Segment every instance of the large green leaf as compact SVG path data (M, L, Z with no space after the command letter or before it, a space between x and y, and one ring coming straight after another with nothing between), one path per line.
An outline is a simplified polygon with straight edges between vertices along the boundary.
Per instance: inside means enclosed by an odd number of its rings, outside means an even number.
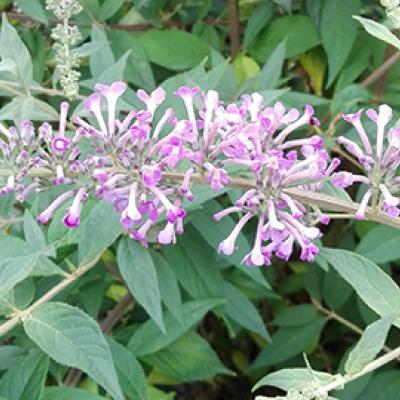
M263 321L257 309L249 299L238 289L234 286L228 283L225 283L225 294L227 301L225 306L225 310L228 316L244 327L258 334L266 340L271 340Z
M400 290L394 281L374 263L362 256L353 252L346 250L324 248L321 252L321 256L328 261L337 272L352 286L363 301L373 310L381 316L393 315L397 315L393 325L400 327Z
M300 327L290 328L281 328L273 335L271 343L266 345L256 358L251 367L253 369L270 366L280 362L284 361L301 353L310 351L317 342L321 331L326 321L323 317L318 317L312 322L306 325Z
M10 368L18 359L18 361L22 358L27 354L26 350L14 345L3 345L1 346L0 347L0 371L6 370Z
M150 61L154 63L175 71L179 71L189 69L194 67L204 60L209 54L209 46L202 40L196 36L184 31L174 30L152 30L141 35L139 39L145 49Z
M119 380L122 390L130 400L146 400L146 377L141 366L132 353L123 346L111 338L108 338L108 342L110 347L116 368Z
M332 381L334 377L327 373L312 371L306 368L293 368L289 369L283 369L269 374L260 380L253 388L254 391L263 386L272 386L287 391L294 389L301 390L308 386L318 382L320 386L326 385Z
M87 391L82 389L69 387L59 386L49 386L45 388L43 400L106 400L106 398L104 397L92 394Z
M286 42L284 41L276 47L267 61L264 65L260 73L257 86L257 90L268 90L276 88L278 84L281 75L284 62L285 58L286 46Z
M216 354L206 340L194 332L188 332L167 347L155 353L143 357L144 361L150 364L166 375L180 382L196 381L208 379L219 373L232 374L221 362Z
M258 36L250 52L257 61L264 62L267 60L279 43L286 39L286 57L291 57L296 56L318 45L320 41L318 34L310 18L304 15L297 15L293 16L285 16L274 19Z
M122 233L123 229L119 221L119 217L111 204L104 202L99 202L91 211L84 223L79 233L79 256L81 263L90 261L109 247L118 237Z
M33 18L42 23L46 24L49 23L42 5L39 0L17 0L17 3L19 7L25 15L29 15L29 17Z
M81 369L100 385L106 389L116 400L124 400L119 384L110 349L97 323L81 310L63 303L46 303L37 308L24 323L24 327L27 334L38 346L52 358L59 363L67 366Z
M381 372L372 377L372 378L365 389L355 400L397 400L399 395L400 387L400 372L397 370L390 370Z
M354 14L358 13L362 3L358 0L347 1L349 0L328 0L324 5L322 14L321 29L322 44L328 56L329 73L328 82L328 86L332 83L337 76L340 70L343 66L353 46L357 33L357 23L351 18Z
M117 257L119 269L132 294L148 313L153 320L157 323L161 330L165 330L163 322L162 314L161 297L156 270L148 249L144 248L141 244L129 238L123 238L119 244Z
M0 42L0 55L2 60L7 59L13 60L16 66L18 80L21 85L27 87L31 84L33 77L33 68L30 54L14 27L11 26L8 21L5 13L3 13L2 22Z
M36 350L15 365L5 373L0 382L0 396L4 396L4 398L12 400L37 400L41 399L49 365L49 359L45 354L37 350Z
M384 345L386 338L394 318L395 316L391 315L382 318L368 326L363 333L360 339L353 350L350 353L345 365L345 370L347 374L352 375L360 371L370 362L374 359L381 350Z
M379 225L368 232L362 239L354 251L368 258L372 261L378 263L384 263L396 260L396 259L400 258L400 229L395 228L384 225Z
M169 312L165 313L164 321L166 330L166 334L162 333L153 320L150 320L143 324L135 331L128 344L128 348L138 357L153 353L166 347L194 326L197 322L201 320L206 313L213 308L223 303L221 299L208 299L204 300L197 300L188 302L183 305L183 324L176 320Z

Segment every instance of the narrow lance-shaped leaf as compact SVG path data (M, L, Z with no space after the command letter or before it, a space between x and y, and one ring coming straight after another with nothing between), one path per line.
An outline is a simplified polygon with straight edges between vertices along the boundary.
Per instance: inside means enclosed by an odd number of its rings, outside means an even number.
M165 331L162 316L161 298L156 270L152 259L148 250L141 245L129 238L123 238L118 248L118 266L124 279L127 284L129 289L132 294L148 313L153 320L157 323L161 330Z
M374 359L381 350L384 345L389 330L394 319L394 315L390 315L384 317L368 326L362 335L361 338L355 347L350 353L345 365L345 370L349 375L353 375L361 370L370 362Z

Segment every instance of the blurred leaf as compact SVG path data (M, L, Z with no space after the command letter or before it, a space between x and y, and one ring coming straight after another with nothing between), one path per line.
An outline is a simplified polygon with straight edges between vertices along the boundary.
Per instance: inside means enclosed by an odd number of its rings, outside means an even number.
M389 370L382 372L378 373L372 377L364 391L357 397L357 400L397 400L400 388L400 375L399 371L395 370Z
M400 291L396 283L384 272L375 264L362 256L347 250L322 248L321 256L327 260L332 266L356 291L360 297L370 308L378 313L382 317L393 314L400 315ZM395 318L394 325L400 328L400 317Z
M47 18L43 7L39 0L16 0L17 3L19 8L21 9L23 13L30 17L34 19L45 24L48 24L48 20Z
M314 93L318 96L322 95L323 82L325 74L326 64L324 56L321 49L317 48L306 53L300 54L300 61L304 69L307 73L310 79L310 83L313 89Z
M11 101L1 108L0 113L0 120L14 120L16 125L19 127L21 123L28 120L37 121L53 121L58 120L58 112L51 106L45 102L32 97L14 97Z
M287 391L294 389L301 390L312 385L315 385L317 381L320 387L329 384L334 378L331 374L314 371L312 371L306 368L292 368L290 369L283 369L269 374L256 383L252 390L254 391L263 386L272 386Z
M189 69L197 65L205 59L209 54L209 47L205 42L194 35L183 31L173 30L153 30L145 33L138 38L144 47L151 62L162 66L171 70L178 71Z
M400 229L395 228L384 225L379 225L370 230L362 239L354 251L368 258L372 261L378 263L384 263L396 260L400 258Z
M152 354L145 356L143 360L167 375L181 382L189 382L209 379L215 375L220 373L232 375L232 372L223 365L216 354L206 340L194 332L188 332L182 336L165 348Z
M269 58L273 51L282 41L286 39L286 57L290 58L298 55L318 45L320 42L317 32L309 17L302 15L284 16L273 20L258 36L254 44L250 49L250 53L257 61L262 62Z
M382 318L368 326L365 330L354 348L349 355L345 365L345 372L350 375L353 375L360 371L376 357L383 347L390 328L394 319L393 314Z
M357 84L353 84L346 87L336 94L332 102L331 107L331 111L333 115L337 115L339 113L348 113L352 112L357 108L358 110L358 104L362 102L368 102L370 98L370 95L366 89Z
M326 321L323 317L317 317L313 322L301 327L289 328L280 328L272 337L272 341L266 345L262 351L258 355L251 366L252 370L277 364L303 352L309 352L317 342L322 329Z
M124 75L125 79L137 86L148 91L154 90L155 86L155 80L145 51L139 39L129 33L115 30L110 30L107 35L111 42L112 49L116 57L120 57L124 54L131 50L128 57Z
M281 6L284 10L286 12L290 14L291 14L292 6L292 0L273 0L277 5Z
M34 247L38 250L43 250L46 246L46 241L45 236L43 232L37 222L33 217L29 210L25 210L23 225L25 238L28 243L33 247Z
M44 351L52 358L59 363L71 367L80 369L108 391L117 400L124 400L120 389L110 349L97 323L81 310L63 303L48 303L40 306L24 321L24 328L28 336Z
M318 314L316 309L313 305L309 304L303 304L289 307L284 310L277 315L272 322L275 325L282 327L293 327L305 325L312 322L316 318Z
M282 71L285 58L286 46L286 41L282 41L274 50L262 68L258 81L257 90L264 90L273 89L277 87Z
M225 309L228 316L247 329L258 334L266 340L270 340L271 339L263 321L257 309L239 289L232 285L226 282L225 285L225 294L227 302L226 301Z
M3 376L0 381L0 396L4 396L5 399L20 400L38 400L42 398L42 395L49 365L49 359L45 354L37 350L32 352L18 363L11 367Z
M129 238L123 238L118 247L118 267L130 291L139 303L148 313L164 333L165 329L163 322L161 301L161 297L156 270L152 259L148 250L136 241Z
M238 87L244 82L258 75L260 71L258 64L251 58L242 53L237 56L233 62L233 65L235 73L235 77Z
M400 41L387 27L382 24L375 21L358 16L353 16L353 18L360 22L363 26L366 31L377 38L393 46L398 49L400 49Z
M106 398L104 397L92 394L85 390L77 388L61 386L49 386L45 388L43 400L106 400Z
M101 6L99 11L98 18L99 21L102 22L106 21L107 19L111 17L121 8L125 1L126 0L105 0Z
M268 23L272 17L274 8L272 2L266 1L259 4L252 13L248 21L244 32L243 46L246 50L254 40L258 34Z
M352 20L352 15L357 14L361 8L361 4L360 0L353 0L349 2L348 0L330 0L325 2L322 13L321 30L322 44L328 56L329 72L327 86L330 86L337 76L340 70L343 66L353 46L357 33L357 24Z
M10 25L5 14L3 12L0 42L0 54L2 60L7 59L13 60L17 68L18 80L23 87L28 88L32 81L33 77L33 68L30 54L25 45L20 38L15 28Z
M19 361L24 358L27 354L27 350L22 348L15 345L3 345L1 346L0 347L0 371L3 371L8 369L12 367L16 361Z
M123 391L130 400L147 400L146 391L146 377L140 364L136 359L131 352L111 338L107 338L110 347L116 368L118 377Z
M353 292L352 288L333 268L329 268L328 272L324 274L323 283L323 296L324 300L329 307L334 310L338 310L342 306L344 305L349 298Z
M167 334L163 334L153 320L149 320L139 327L131 338L128 344L128 348L135 356L139 357L153 353L164 348L174 341L194 326L198 321L202 319L207 312L218 305L224 302L219 299L208 299L202 300L189 301L183 305L183 323L179 323L168 311L165 314L164 322Z

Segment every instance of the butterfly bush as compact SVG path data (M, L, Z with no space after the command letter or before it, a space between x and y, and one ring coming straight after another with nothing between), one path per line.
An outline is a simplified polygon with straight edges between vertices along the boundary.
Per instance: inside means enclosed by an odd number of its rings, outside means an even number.
M354 127L359 137L362 146L343 136L338 137L338 143L344 146L347 151L356 158L365 174L359 175L343 171L333 174L332 183L338 187L345 188L357 183L363 184L367 187L355 216L356 219L363 219L368 204L372 205L374 209L380 209L391 217L398 217L400 213L400 178L396 175L400 162L400 128L395 127L388 129L386 127L392 119L392 109L387 105L380 105L378 112L372 109L366 110L366 115L376 126L376 140L374 148L361 121L363 110L358 111L357 113L344 115L343 119Z
M164 245L173 244L184 230L185 208L194 199L193 184L206 181L212 191L222 189L237 179L231 171L237 171L254 182L254 186L243 192L232 206L222 210L214 216L216 222L230 215L234 216L236 223L232 231L219 245L218 252L229 255L236 251L236 239L248 223L253 219L257 227L251 252L243 257L243 262L250 266L270 265L273 255L287 261L298 246L301 260L312 261L319 250L314 241L322 235L317 223L327 224L330 218L317 207L304 204L290 196L290 189L320 191L339 163L339 159L330 160L320 136L298 138L298 129L320 125L312 107L307 104L303 112L293 108L287 110L280 102L266 108L261 94L244 95L237 104L224 104L214 89L204 93L196 87L181 87L174 93L182 100L186 114L184 118L178 118L173 109L163 106L166 94L161 87L150 93L138 89L137 96L143 104L142 109L130 110L120 119L116 104L127 88L125 82L115 82L110 86L99 84L83 104L89 118L75 116L67 123L68 103L62 103L58 130L46 122L36 130L31 122L23 122L19 128L0 125L0 130L5 139L0 141L0 148L2 152L1 167L9 172L0 191L2 195L14 193L19 201L24 201L30 193L56 186L60 188L61 194L39 214L38 220L46 225L62 205L68 206L62 222L69 228L79 227L83 207L92 192L98 198L113 204L120 217L121 224L131 237L146 246L154 231L158 242ZM386 177L393 183L380 183L379 187L385 198L385 209L393 214L394 198L391 194L395 180L387 168L393 168L399 134L393 129L389 134L390 146L381 161L380 153L374 158L370 146L365 153L355 144L343 138L341 142L357 153L364 166L372 171L376 166L387 170ZM342 187L353 181L367 182L367 178L342 172L334 174L334 181ZM384 107L379 114L367 113L377 122L380 133L386 124L388 110ZM347 117L363 132L357 115ZM44 172L35 175L30 173L33 168ZM65 135L67 127L72 134Z

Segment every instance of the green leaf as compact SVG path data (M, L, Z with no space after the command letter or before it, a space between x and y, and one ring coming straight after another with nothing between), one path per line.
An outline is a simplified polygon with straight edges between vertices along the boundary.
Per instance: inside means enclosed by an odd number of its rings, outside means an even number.
M48 303L40 306L24 321L24 327L27 334L39 347L58 363L71 367L80 369L105 389L117 400L124 400L120 389L110 349L97 323L78 308L62 303Z
M49 365L49 358L39 350L34 351L15 365L5 373L0 382L0 396L4 396L4 398L12 400L37 400L41 399Z
M328 87L334 81L349 55L357 35L357 24L352 20L352 15L358 13L362 5L359 0L330 0L324 3L321 24L321 34L323 46L328 56L329 74L327 85Z
M400 315L400 291L396 283L384 272L375 264L364 257L360 255L347 250L322 248L321 256L329 262L332 266L356 291L360 297L370 308L383 317L389 315ZM393 324L400 328L400 317L396 317Z
M273 14L273 4L270 2L262 2L252 13L248 21L247 22L244 34L243 45L245 49L252 43L260 31L267 25Z
M92 394L85 390L76 388L60 386L55 387L50 386L45 388L43 400L106 400L106 398L104 397Z
M215 249L217 248L219 243L231 232L235 225L234 220L229 216L222 219L217 223L212 218L215 213L219 212L223 208L215 201L210 201L204 209L204 210L196 212L192 214L191 222L197 230L209 244L209 245ZM264 277L260 269L249 268L242 263L243 256L252 250L245 236L241 233L236 242L238 250L230 256L219 255L218 258L225 259L229 261L243 272L251 277L254 281L268 289L271 287Z
M155 251L151 253L157 273L161 296L162 301L170 312L175 316L178 321L183 322L182 306L182 302L181 295L174 269L168 263L165 258Z
M14 97L11 102L7 103L0 111L0 120L14 120L17 126L20 126L21 122L29 120L38 121L53 121L58 120L58 112L51 106L47 103L38 99L31 97Z
M261 70L258 82L257 89L260 90L264 90L273 89L277 87L282 71L283 66L285 58L286 46L286 41L283 41L276 47Z
M280 327L294 327L299 326L306 325L312 322L316 318L318 314L316 309L313 305L309 304L304 304L302 305L292 306L279 313L274 319L272 323Z
M357 84L353 84L346 87L337 93L335 93L335 96L331 104L331 111L334 116L340 112L350 113L356 109L354 108L358 108L358 104L362 102L368 102L370 98L370 95L366 89Z
M378 373L374 375L363 392L357 397L357 400L397 400L399 395L400 387L400 372L397 370L389 370L384 372Z
M107 35L111 42L113 52L116 57L120 57L127 52L131 50L125 68L125 73L124 75L125 79L137 86L149 91L155 89L155 81L151 67L148 60L147 55L139 39L130 33L116 30L110 30Z
M384 317L373 323L368 326L363 333L359 341L349 355L345 365L345 372L350 375L353 375L361 370L370 362L375 358L382 349L385 343L386 338L395 316L391 315Z
M0 300L17 284L29 276L33 270L36 264L41 253L38 252L27 255L19 256L9 259L4 259L0 261Z
M18 7L22 10L23 13L32 18L36 20L45 24L48 24L48 20L45 14L45 12L42 5L39 0L17 0Z
M189 301L183 305L183 323L179 323L169 312L165 313L164 321L167 334L162 333L153 320L149 320L139 327L131 338L128 344L128 349L132 351L135 356L139 357L153 353L164 348L174 341L194 326L197 322L203 318L206 313L215 307L223 303L221 299L208 299L202 300Z
M400 231L399 229L383 225L379 225L368 232L362 239L354 251L368 258L372 261L378 263L384 263L396 260L400 258Z
M33 217L29 210L25 210L23 225L25 238L28 243L33 247L39 250L45 249L46 245L46 241L45 236L43 232L37 222Z
M0 371L6 370L10 368L15 362L20 360L21 359L27 354L26 350L14 345L3 345L1 346L0 347Z
M255 306L252 303L241 291L234 286L226 282L225 285L225 294L227 301L225 306L225 310L228 316L244 327L258 334L266 340L271 340L263 321Z
M320 41L318 34L310 18L304 15L296 15L294 16L284 16L273 20L258 36L254 44L250 49L250 53L258 62L264 62L269 58L273 51L282 41L286 39L286 57L290 58L298 55L318 45Z
M26 88L31 84L33 77L33 68L30 54L25 45L20 38L15 28L10 25L5 14L3 12L0 42L0 55L2 60L7 59L14 61L17 69L18 80L21 85Z
M271 343L266 345L256 358L251 367L252 370L277 364L303 352L309 352L317 342L322 329L326 321L323 317L318 317L311 323L302 327L288 328L281 328L273 335Z
M114 15L122 6L124 4L125 0L107 0L101 5L99 13L97 19L101 22L103 22Z
M398 49L400 49L400 41L387 27L382 24L375 21L358 16L354 16L353 18L360 22L363 26L366 31L377 38L393 46Z
M161 297L156 270L152 259L148 250L136 241L129 238L123 238L119 244L117 256L119 269L132 294L148 313L164 333L165 330L162 315Z
M283 369L269 374L256 383L252 390L255 391L263 386L272 386L287 391L291 389L301 390L307 387L314 385L317 381L320 387L330 383L334 378L331 374L320 372L312 371L306 368L292 368L290 369Z
M203 61L209 54L209 46L202 40L196 36L187 32L178 30L153 30L145 33L139 37L139 39L148 55L150 61L157 64L174 71L179 71L193 68Z
M179 382L187 382L205 380L210 378L219 373L232 375L232 372L223 365L216 354L211 347L208 342L194 332L188 332L169 345L169 346L155 353L143 357L144 361L155 367L160 371L170 377Z
M140 364L131 352L111 338L107 338L111 350L120 384L123 391L130 400L147 400L146 391L146 377Z
M259 74L260 70L259 66L252 58L247 56L240 52L233 62L234 69L236 82L237 82L238 86L242 85L243 83L255 77Z
M81 263L87 262L93 259L109 247L119 236L123 230L119 220L119 217L114 208L111 204L104 202L99 202L91 211L83 225L79 235L79 258Z

